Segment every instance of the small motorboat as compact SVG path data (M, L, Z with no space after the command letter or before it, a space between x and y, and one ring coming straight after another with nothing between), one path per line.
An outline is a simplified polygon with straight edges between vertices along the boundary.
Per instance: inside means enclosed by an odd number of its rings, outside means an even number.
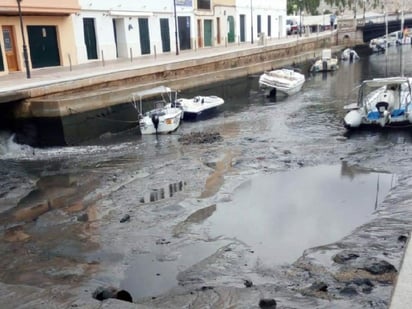
M311 67L310 71L313 72L321 72L334 71L338 69L339 68L338 59L339 58L333 57L332 58L332 53L331 49L324 49L323 51L322 49L322 54L321 58L316 60L314 64Z
M274 96L278 93L282 94L287 96L292 95L300 91L305 81L305 76L302 74L292 69L282 68L284 69L278 69L263 73L259 79L259 84L260 88L269 90L270 95Z
M386 40L381 38L375 38L370 41L369 46L373 53L377 53L384 52L386 49Z
M359 88L358 93L357 102L345 106L344 108L348 111L344 118L344 126L348 129L354 129L362 127L400 127L411 126L412 122L412 97L411 82L409 78L403 77L391 77L389 78L380 78L363 81Z
M180 108L183 112L183 120L195 120L205 116L210 115L214 111L220 106L224 104L224 99L214 95L209 96L196 96L193 98L188 99L186 98L180 98L174 101L174 104L172 103L173 106Z
M177 92L167 87L162 86L133 93L132 96L132 104L139 113L139 125L141 134L151 134L170 133L176 130L180 125L183 114L183 110L170 104L176 100ZM161 96L162 99L154 102L154 108L147 111L143 112L143 99L148 98L152 99L157 96Z
M352 62L352 61L360 59L360 58L356 51L350 48L346 48L341 54L341 60L346 61L350 60L348 61Z

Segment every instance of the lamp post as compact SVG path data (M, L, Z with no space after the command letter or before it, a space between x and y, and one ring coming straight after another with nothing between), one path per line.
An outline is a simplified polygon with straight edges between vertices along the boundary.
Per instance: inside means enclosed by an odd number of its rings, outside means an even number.
M175 29L175 37L176 51L176 55L179 55L178 40L178 36L177 21L176 4L176 0L174 0L174 13Z
M325 16L326 10L323 10L323 18L322 31L326 30L325 29Z
M253 38L253 11L252 0L250 0L250 6L251 22L251 41L252 45L254 43Z
M300 16L299 32L299 36L301 37L302 33L302 0L299 0Z
M15 0L17 1L18 9L20 24L21 31L23 44L23 54L26 71L27 80L28 79L32 78L31 77L29 65L27 48L25 38L23 25L23 21L21 7L21 1L23 0Z
M366 6L366 0L363 0L363 23L365 26L366 18L365 20Z

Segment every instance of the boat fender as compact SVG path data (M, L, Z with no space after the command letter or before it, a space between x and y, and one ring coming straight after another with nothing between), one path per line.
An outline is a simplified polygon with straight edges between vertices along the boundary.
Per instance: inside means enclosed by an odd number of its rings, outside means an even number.
M362 121L362 117L359 111L357 110L350 110L352 111L348 112L344 118L344 124L346 128L356 128L360 126Z

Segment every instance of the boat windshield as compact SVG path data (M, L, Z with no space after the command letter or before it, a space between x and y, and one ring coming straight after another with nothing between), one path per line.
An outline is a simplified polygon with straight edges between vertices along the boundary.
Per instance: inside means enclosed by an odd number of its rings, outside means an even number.
M367 107L375 106L376 103L382 101L390 100L391 105L395 108L398 108L405 104L411 100L411 87L408 79L404 78L393 78L391 79L376 79L368 81L364 81L362 85L359 90L358 101L358 105Z

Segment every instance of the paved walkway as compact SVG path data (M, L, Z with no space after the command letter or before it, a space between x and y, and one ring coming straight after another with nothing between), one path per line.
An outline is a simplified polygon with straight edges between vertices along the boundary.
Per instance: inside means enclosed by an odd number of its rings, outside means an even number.
M394 290L392 296L391 304L390 305L390 309L405 309L412 308L412 241L409 240L406 249L400 270Z

